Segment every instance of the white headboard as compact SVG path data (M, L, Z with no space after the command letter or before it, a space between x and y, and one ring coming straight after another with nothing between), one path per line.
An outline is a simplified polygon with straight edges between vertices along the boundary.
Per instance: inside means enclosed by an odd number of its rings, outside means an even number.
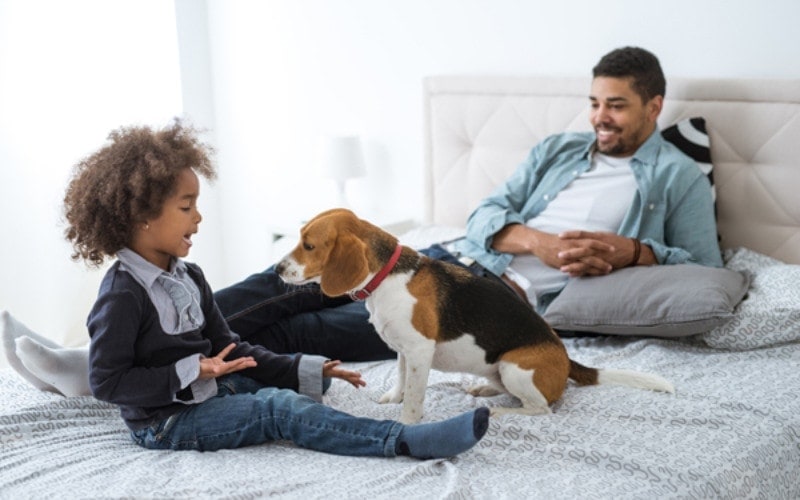
M746 247L789 263L800 264L800 80L764 80L686 79L670 78L660 123L663 128L683 118L704 117L709 134L717 195L718 223L723 248ZM548 135L567 130L589 130L588 111L590 78L459 76L432 76L424 80L426 140L426 222L461 227L478 202L509 176L536 143Z

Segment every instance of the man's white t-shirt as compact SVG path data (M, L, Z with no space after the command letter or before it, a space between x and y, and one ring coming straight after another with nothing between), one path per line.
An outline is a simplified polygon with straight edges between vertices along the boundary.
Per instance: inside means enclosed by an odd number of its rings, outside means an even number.
M550 233L557 234L566 230L575 230L616 232L631 205L637 186L630 164L631 157L617 158L598 153L593 153L591 169L576 178L550 202L540 214L526 222L526 226ZM535 305L542 294L559 290L564 286L569 276L559 270L546 265L537 257L529 254L515 255L505 273L525 290L530 302Z

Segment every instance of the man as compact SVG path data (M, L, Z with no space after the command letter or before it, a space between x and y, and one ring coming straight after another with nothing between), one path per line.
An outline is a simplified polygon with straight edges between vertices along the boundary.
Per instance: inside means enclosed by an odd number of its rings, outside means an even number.
M527 159L508 180L480 204L467 221L467 239L457 245L458 252L476 260L480 267L522 289L529 300L542 312L564 286L569 276L600 275L631 265L673 264L690 262L717 267L722 265L709 182L695 163L662 138L656 123L663 105L666 83L657 58L642 48L625 47L606 54L595 67L589 99L591 105L590 120L595 133L566 133L548 137L534 148Z
M507 182L479 204L467 222L467 235L449 251L436 244L422 252L431 257L468 266L473 273L502 280L542 312L572 276L597 276L631 265L676 264L690 262L717 267L722 266L709 181L694 162L661 138L656 122L663 105L666 84L657 57L642 48L626 47L609 52L594 68L589 98L591 107L590 120L595 132L557 134L539 142ZM245 340L281 353L305 352L348 361L388 359L395 356L372 329L364 304L345 297L325 298L316 287L287 287L271 268L215 293L215 299L231 328ZM54 348L6 314L2 323L5 351L12 365L33 383L44 378L53 386L69 384L69 393L81 393L87 365L76 351Z

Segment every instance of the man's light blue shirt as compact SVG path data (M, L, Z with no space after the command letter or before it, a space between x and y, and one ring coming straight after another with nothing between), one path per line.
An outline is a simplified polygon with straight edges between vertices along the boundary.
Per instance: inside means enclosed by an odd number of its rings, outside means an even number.
M710 182L695 162L662 137L657 128L632 157L631 167L638 186L633 202L623 219L618 234L636 238L651 247L659 264L695 263L715 267L722 267ZM590 169L595 136L593 132L569 132L548 137L534 147L527 158L504 184L497 187L493 193L482 201L468 219L466 238L456 244L457 251L474 259L497 276L502 275L513 258L512 254L498 252L491 248L494 235L507 225L515 223L523 224L535 217L575 178Z

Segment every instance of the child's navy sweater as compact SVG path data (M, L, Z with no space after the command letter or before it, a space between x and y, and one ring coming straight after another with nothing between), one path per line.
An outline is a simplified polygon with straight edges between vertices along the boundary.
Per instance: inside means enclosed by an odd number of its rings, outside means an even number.
M242 341L230 330L214 300L212 292L199 267L190 263L186 263L188 273L201 291L201 306L205 320L201 328L178 334L166 334L161 327L157 310L144 288L117 261L109 270L102 281L97 300L87 320L90 338L90 385L95 398L120 405L121 415L130 429L135 430L155 424L184 409L195 400L188 381L182 381L176 369L178 361L196 354L211 358L232 342L237 344L226 360L252 355L258 366L238 372L270 386L298 390L300 383L298 373L301 362L301 355L278 355L260 346L254 346ZM321 392L322 375L320 369L318 377Z

